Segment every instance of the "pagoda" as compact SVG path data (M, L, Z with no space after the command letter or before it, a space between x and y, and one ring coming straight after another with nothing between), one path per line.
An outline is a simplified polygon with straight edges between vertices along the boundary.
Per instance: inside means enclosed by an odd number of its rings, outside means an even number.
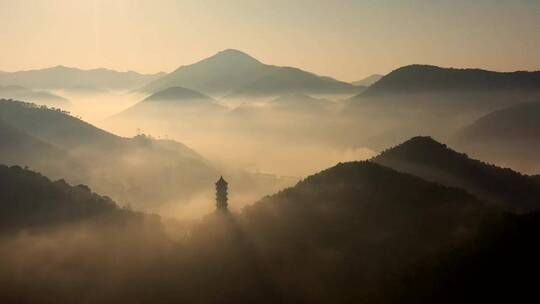
M228 206L228 183L224 180L222 176L221 176L219 180L216 183L216 209L219 210L227 210Z

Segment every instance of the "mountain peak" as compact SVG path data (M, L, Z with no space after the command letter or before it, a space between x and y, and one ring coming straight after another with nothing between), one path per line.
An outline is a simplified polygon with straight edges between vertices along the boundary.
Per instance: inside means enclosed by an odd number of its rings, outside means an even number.
M146 98L144 101L153 101L174 100L212 100L211 98L201 93L194 90L189 89L177 86L171 87L161 91L159 91Z
M413 158L418 161L424 161L428 158L439 157L453 157L461 154L449 148L444 144L440 143L431 137L429 136L416 136L402 143L383 152L374 159L394 158L397 157L401 159L404 158Z
M261 64L261 62L246 53L239 50L233 49L226 49L219 52L212 56L201 61L202 62L225 62L229 64Z

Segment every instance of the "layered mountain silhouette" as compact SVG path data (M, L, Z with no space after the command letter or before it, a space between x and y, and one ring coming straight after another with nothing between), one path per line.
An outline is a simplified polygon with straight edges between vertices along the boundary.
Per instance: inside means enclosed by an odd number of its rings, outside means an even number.
M213 96L221 96L230 95L231 97L268 95L273 96L296 92L306 93L349 94L358 92L359 88L347 83L341 82L328 77L321 77L295 68L267 65L248 55L238 50L229 49L220 52L213 56L190 65L180 67L176 70L142 87L142 91L151 93L178 86L198 91Z
M67 152L55 146L27 134L7 124L0 120L0 161L2 164L27 166L43 172L47 172L52 176L60 178L65 174L65 170L59 169L65 166L70 167L74 170L79 170L81 169L76 160L71 157Z
M0 85L14 85L21 86L33 89L56 89L77 90L118 89L132 89L143 85L164 75L160 73L149 75L141 74L132 71L126 72L120 72L103 68L87 70L62 66L56 66L50 68L13 72L0 72Z
M24 159L18 159L16 164L10 155L0 161L13 164L32 165L39 161L44 162L51 153L57 153L55 166L38 166L43 173L56 178L63 177L72 182L89 184L100 192L109 195L122 202L140 206L152 202L185 199L212 180L217 173L210 163L194 151L182 144L171 140L160 140L142 135L131 138L123 138L107 132L63 112L16 101L0 100L0 119L7 125L14 139L9 142L10 146L3 146L2 149L21 150L26 152L18 154ZM45 143L45 147L53 147L45 155L40 154L39 142ZM28 136L40 141L29 141ZM67 153L71 158L63 158ZM19 141L28 142L20 145ZM72 165L74 159L77 166Z
M193 90L180 87L171 87L157 92L123 111L106 120L113 125L118 122L123 123L142 125L140 123L148 123L154 121L161 121L162 123L173 124L195 116L211 118L217 115L218 117L224 114L227 108L219 104L218 101L208 96Z
M457 131L454 138L455 144L466 150L482 158L516 168L527 173L534 174L540 172L540 121L538 118L540 114L540 102L530 102L504 108L485 115L468 125Z
M363 79L356 81L352 82L353 85L358 86L363 86L367 87L370 86L381 79L384 75L377 74L373 74Z
M290 112L310 113L313 112L323 112L330 109L334 103L326 99L319 98L315 98L305 94L297 93L283 95L270 101L269 105L276 109L283 111Z
M506 90L540 90L540 72L496 72L477 69L464 69L444 68L428 65L408 65L393 71L379 80L362 94L367 95L422 93L442 91L466 91L489 90L499 91Z
M478 160L472 159L466 155L455 151L429 137L415 137L405 142L385 151L371 160L372 161L402 172L406 172L443 185L462 188L485 201L494 203L503 208L510 211L522 212L540 209L540 187L531 177L521 174L510 169L497 167Z
M367 140L372 148L379 149L419 134L429 134L449 141L457 131L484 115L503 108L522 103L536 101L540 96L540 72L495 72L476 69L462 69L444 68L426 65L410 65L398 69L386 75L362 93L347 100L342 115L351 122L350 128L373 128L372 138Z
M53 106L66 107L70 106L70 102L65 98L46 91L34 90L29 89L24 87L13 85L8 86L0 86L0 98L5 99L27 100L27 101L36 103L41 104L45 104Z
M540 102L521 104L495 111L480 118L470 125L462 129L458 135L463 142L483 142L498 141L507 144L513 141L520 142L536 142L540 145L540 112Z

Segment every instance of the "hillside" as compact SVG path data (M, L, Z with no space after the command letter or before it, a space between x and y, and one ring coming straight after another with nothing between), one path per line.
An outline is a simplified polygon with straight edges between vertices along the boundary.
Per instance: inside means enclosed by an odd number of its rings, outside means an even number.
M462 129L457 135L462 142L472 142L499 141L508 143L514 141L527 141L536 142L540 145L540 109L540 101L533 103L525 103L495 111L480 118L470 125Z
M33 90L19 86L13 85L9 86L0 86L0 99L7 99L26 100L30 102L41 104L46 104L51 106L62 107L68 107L72 104L65 98L46 91Z
M510 166L528 174L537 174L540 170L540 121L538 118L540 114L540 103L536 102L525 103L512 106L495 111L485 115L468 125L463 127L454 134L453 139L460 148L484 159Z
M201 93L191 90L180 87L171 87L164 90L155 93L144 99L144 101L194 101L201 100L212 101L213 99Z
M4 72L0 73L0 85L14 85L21 86L33 89L60 89L80 91L84 89L132 89L143 85L164 75L160 73L149 75L141 74L132 71L126 72L120 72L103 68L87 70L62 66L57 66L48 68L24 71L10 72Z
M368 87L370 86L381 79L384 75L377 74L373 74L363 79L356 81L352 82L353 85L358 86L363 86Z
M56 178L64 177L65 171L59 168L64 166L68 166L74 170L78 171L80 175L84 175L83 169L77 163L67 152L57 147L29 135L17 129L12 127L0 120L0 164L27 166L33 169L43 172L48 172L49 176Z
M259 256L259 262L271 275L269 280L278 282L286 296L299 296L305 303L345 302L349 299L380 300L386 297L379 291L390 277L401 275L414 263L453 248L474 237L482 219L491 211L473 197L460 190L437 185L407 174L397 172L370 162L353 162L340 164L309 177L292 187L265 198L245 209L237 224Z
M6 123L18 129L36 137L60 147L70 149L87 146L104 147L110 147L118 144L119 137L91 125L60 110L53 110L46 107L37 106L31 103L27 103L9 100L0 100L0 118Z
M502 168L469 158L466 154L459 153L436 141L429 137L416 137L385 151L371 160L372 161L399 171L406 172L444 185L466 189L470 193L486 201L490 201L508 210L521 212L525 211L538 210L540 206L540 187L529 176L523 175L510 169Z
M54 182L38 173L16 166L8 167L0 164L0 188L3 189L0 193L0 234L20 229L46 227L50 228L56 225L70 222L75 223L93 218L106 216L111 217L134 216L136 214L120 208L109 198L94 194L86 185L71 186L62 180Z
M280 67L264 64L249 55L237 50L229 49L220 52L213 56L190 65L180 67L176 70L156 80L141 88L141 91L153 93L171 87L178 86L198 91L212 96L239 95L279 95L292 92L317 93L351 93L358 92L358 88L346 83L335 80L328 77L322 77L291 67Z
M329 77L323 77L291 67L274 67L267 74L231 92L227 97L229 98L252 97L271 96L294 93L313 94L354 94L362 91L365 87L356 87L346 83L338 81Z
M326 110L330 110L334 104L330 101L326 99L315 98L308 95L303 94L299 93L293 93L284 95L270 101L269 100L269 105L274 108L282 111L304 113L312 113L317 112L321 114Z
M217 174L211 164L193 150L180 143L168 140L160 140L142 135L132 138L123 138L107 132L58 110L52 110L45 107L39 107L32 104L2 100L0 104L0 119L12 128L20 131L19 135L24 134L30 136L67 153L72 157L64 159L60 152L56 158L55 166L42 172L57 177L59 173L68 180L87 184L101 193L106 194L125 204L129 203L136 207L159 207L156 202L166 203L171 200L185 200L202 188L206 188L210 184ZM44 161L46 155L41 155L34 144L24 146L24 159L17 159L20 165ZM8 157L4 159L0 159L0 163L12 159ZM72 166L74 161L78 166Z
M427 65L408 65L395 70L383 77L362 94L368 96L387 94L399 94L420 93L442 91L467 91L490 90L500 91L505 90L540 90L540 72L496 72L477 69L466 69L444 68Z

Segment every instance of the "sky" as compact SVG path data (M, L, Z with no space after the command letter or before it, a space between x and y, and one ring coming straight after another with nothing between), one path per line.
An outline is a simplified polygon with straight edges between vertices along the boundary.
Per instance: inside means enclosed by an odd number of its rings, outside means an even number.
M527 70L540 70L540 0L393 0L270 0L214 0L178 1L168 0L0 0L0 71L26 70L61 65L84 68L104 67L122 71L133 70L145 73L169 72L181 66L195 62L224 49L232 48L241 50L266 63L285 66L293 66L346 81L358 80L375 73L385 74L401 66L416 63L453 67L475 67L500 71Z

